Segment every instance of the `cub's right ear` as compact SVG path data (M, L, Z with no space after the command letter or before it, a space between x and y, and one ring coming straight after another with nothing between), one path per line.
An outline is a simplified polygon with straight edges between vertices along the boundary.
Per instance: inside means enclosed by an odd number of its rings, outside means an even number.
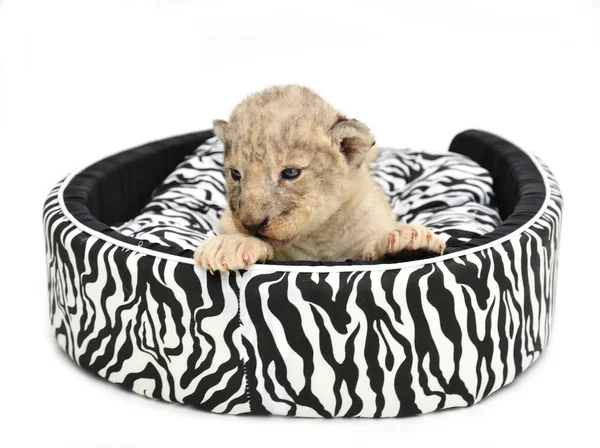
M214 120L213 123L213 132L218 138L222 143L225 143L228 129L228 124L226 121L222 120Z
M340 151L345 157L348 163L352 165L360 166L363 162L367 153L371 150L375 142L368 127L359 121L340 116L333 125L328 132L334 143L338 145Z

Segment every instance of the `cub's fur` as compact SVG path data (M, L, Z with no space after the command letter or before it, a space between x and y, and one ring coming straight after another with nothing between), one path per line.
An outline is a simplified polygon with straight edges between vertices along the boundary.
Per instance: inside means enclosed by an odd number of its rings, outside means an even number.
M378 151L369 128L358 121L346 118L308 88L291 85L272 87L249 96L234 109L228 122L216 119L213 123L215 133L224 145L226 178L229 204L221 219L221 235L203 242L195 252L195 260L203 268L211 270L243 269L257 262L267 260L306 260L339 261L350 259L374 260L406 250L425 250L442 253L445 247L444 241L425 227L398 223L386 198L369 173L368 166L377 156Z

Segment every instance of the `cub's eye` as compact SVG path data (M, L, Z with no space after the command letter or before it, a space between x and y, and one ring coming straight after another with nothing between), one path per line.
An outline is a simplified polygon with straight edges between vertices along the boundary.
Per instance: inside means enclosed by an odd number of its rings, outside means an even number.
M241 174L238 170L234 169L230 169L230 173L233 180L235 181L239 181L241 178Z
M293 168L286 168L288 169L284 169L281 173L281 178L285 180L292 180L297 179L301 172L299 169Z

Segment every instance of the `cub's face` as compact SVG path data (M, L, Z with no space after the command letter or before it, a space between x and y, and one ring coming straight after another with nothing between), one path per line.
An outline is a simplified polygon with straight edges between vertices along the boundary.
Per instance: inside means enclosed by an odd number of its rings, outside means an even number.
M285 246L304 234L314 231L336 212L347 198L352 185L353 175L363 162L364 155L374 143L367 128L358 122L340 117L333 125L321 127L302 127L295 132L283 123L280 130L276 125L266 129L245 129L240 126L237 130L230 124L215 120L215 132L223 142L225 149L225 174L228 193L228 201L235 225L240 232L254 235L267 241L274 246Z

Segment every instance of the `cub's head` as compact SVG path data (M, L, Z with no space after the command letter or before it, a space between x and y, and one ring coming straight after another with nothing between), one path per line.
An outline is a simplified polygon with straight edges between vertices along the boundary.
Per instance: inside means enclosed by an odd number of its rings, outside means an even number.
M359 170L364 168L366 155L375 144L370 132L364 124L342 116L311 90L298 86L277 86L249 96L234 109L229 121L217 120L213 122L215 135L222 141L225 149L225 169L229 206L237 229L241 232L255 235L276 246L285 246L301 236L314 231L336 212L345 201L359 188L357 176Z

